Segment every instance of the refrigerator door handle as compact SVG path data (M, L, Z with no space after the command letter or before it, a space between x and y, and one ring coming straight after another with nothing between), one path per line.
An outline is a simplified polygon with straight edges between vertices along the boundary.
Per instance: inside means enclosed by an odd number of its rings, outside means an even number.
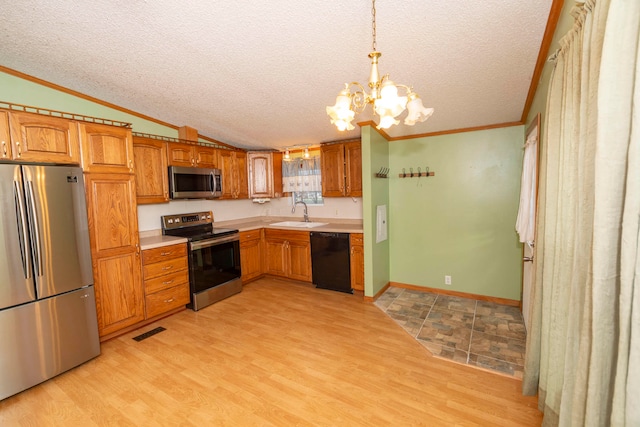
M35 249L35 265L37 269L36 275L40 277L43 273L42 259L41 242L40 233L38 225L38 219L36 215L36 210L34 193L32 181L26 181L28 197L29 219L30 228L32 235L32 245Z
M26 219L20 182L14 180L14 195L16 210L16 214L18 230L18 234L20 238L20 247L23 270L25 279L31 279L31 270L28 265L29 259L27 236L28 235L27 230Z

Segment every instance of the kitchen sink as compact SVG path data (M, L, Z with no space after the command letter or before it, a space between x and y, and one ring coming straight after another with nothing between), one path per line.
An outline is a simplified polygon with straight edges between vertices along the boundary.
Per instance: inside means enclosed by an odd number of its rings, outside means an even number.
M272 226L288 227L305 228L313 228L323 226L329 223L317 222L292 221L285 221L269 224Z

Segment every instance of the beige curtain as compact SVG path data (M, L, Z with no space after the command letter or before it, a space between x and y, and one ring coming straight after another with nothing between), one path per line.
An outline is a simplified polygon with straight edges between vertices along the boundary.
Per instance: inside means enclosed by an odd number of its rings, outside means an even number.
M541 143L540 188L535 255L536 262L532 330L528 335L523 392L529 394L539 393L539 406L544 412L544 425L640 425L636 407L631 405L632 396L639 394L638 373L640 297L634 287L640 270L638 260L639 182L638 134L639 112L632 109L637 69L640 9L637 0L588 0L577 3L573 10L576 25L562 41L560 49L553 57L556 63L550 83L543 137Z

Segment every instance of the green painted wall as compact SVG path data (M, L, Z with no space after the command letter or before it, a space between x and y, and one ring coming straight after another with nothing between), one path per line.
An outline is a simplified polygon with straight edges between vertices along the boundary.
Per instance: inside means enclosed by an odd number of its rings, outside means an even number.
M392 172L389 188L390 281L515 300L520 300L522 247L515 231L515 223L518 209L524 137L524 126L512 127L389 142L389 166ZM427 166L436 174L432 178L399 178L398 173L421 167L423 172ZM444 285L444 275L452 275L452 285Z
M138 132L177 138L178 134L177 130L163 125L92 102L61 91L56 90L0 71L0 101L31 106L65 112L131 123L134 131Z
M390 238L379 243L375 243L376 229L376 206L386 204L389 211L390 200L388 179L377 178L373 176L383 167L389 167L389 142L370 126L365 126L361 128L362 152L363 194L363 221L365 260L365 296L375 296L390 280Z

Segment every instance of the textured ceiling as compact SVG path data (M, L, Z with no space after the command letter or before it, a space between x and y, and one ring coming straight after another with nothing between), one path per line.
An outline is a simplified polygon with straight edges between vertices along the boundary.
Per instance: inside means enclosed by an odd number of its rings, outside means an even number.
M4 66L178 126L187 125L199 130L199 134L243 148L279 148L356 137L360 131L340 132L331 125L325 111L346 81L367 82L370 65L367 55L371 50L371 3L366 0L273 0L268 2L191 0L96 0L52 1L22 0L0 9L3 30L0 34L0 64ZM393 137L520 121L552 1L553 0L409 0L403 1L377 0L377 48L382 53L379 70L397 83L412 86L427 106L436 108L431 119L411 127L402 124L386 131ZM369 106L366 113L357 115L354 123L372 119Z

